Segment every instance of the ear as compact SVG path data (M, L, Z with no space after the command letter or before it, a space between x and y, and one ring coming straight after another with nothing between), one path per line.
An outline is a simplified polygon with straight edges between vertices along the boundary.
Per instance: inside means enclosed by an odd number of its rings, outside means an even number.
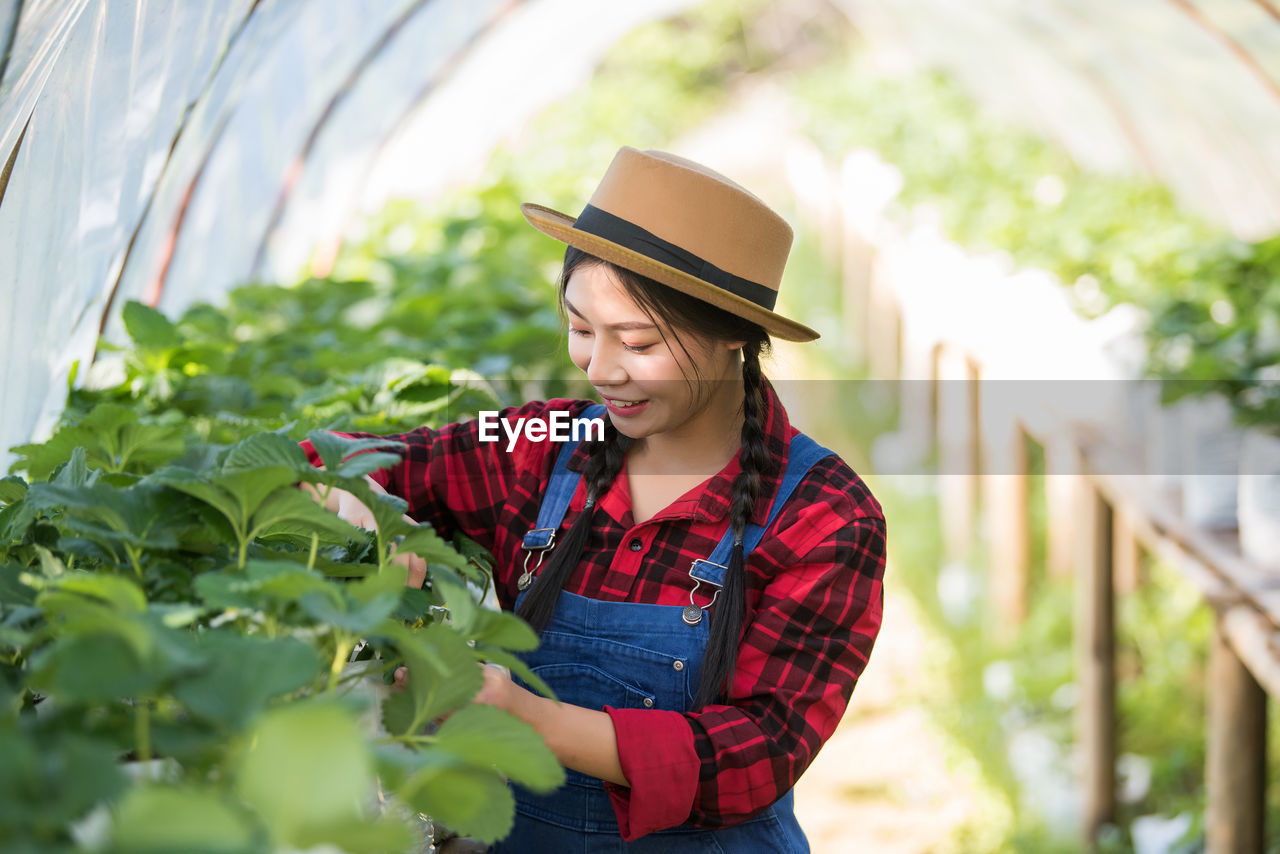
M726 342L725 349L729 351L740 350L748 343L744 341L733 341L731 342Z

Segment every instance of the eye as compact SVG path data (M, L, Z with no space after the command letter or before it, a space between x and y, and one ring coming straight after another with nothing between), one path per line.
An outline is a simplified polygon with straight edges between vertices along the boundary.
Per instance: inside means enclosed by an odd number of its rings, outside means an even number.
M571 327L569 331L571 335L582 336L586 336L590 334L589 330L585 330Z
M653 345L649 345L633 346L624 344L624 347L630 352L641 353L652 347Z

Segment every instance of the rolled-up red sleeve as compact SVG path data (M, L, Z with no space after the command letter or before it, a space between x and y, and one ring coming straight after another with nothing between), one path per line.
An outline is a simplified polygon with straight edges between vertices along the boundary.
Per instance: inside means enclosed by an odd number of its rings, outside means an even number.
M500 558L494 572L499 584L499 599L510 608L515 582L507 583L515 562L511 557L523 532L534 523L557 443L549 441L531 441L523 435L512 444L500 429L497 441L483 439L479 421L474 419L433 428L424 426L406 433L379 435L361 432L336 432L349 438L382 438L402 443L400 462L370 474L371 478L390 493L407 500L409 516L447 535L460 531ZM525 419L548 421L556 411L579 413L592 402L559 398L504 408L497 413L497 420L517 423ZM299 443L312 465L320 465L320 458L309 440Z
M642 709L617 709L606 705L605 710L612 719L617 737L619 756L624 775L630 784L630 788L611 783L604 783L614 807L622 838L629 842L649 833L684 823L693 807L701 761L695 748L693 733L685 716L679 712Z

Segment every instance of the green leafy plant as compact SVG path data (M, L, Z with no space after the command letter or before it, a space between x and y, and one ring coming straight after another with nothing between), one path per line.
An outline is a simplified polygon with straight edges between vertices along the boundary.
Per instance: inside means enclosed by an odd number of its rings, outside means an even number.
M258 851L330 843L351 851L406 850L414 828L367 805L376 792L487 840L509 830L514 810L505 779L543 791L562 783L563 770L530 727L500 711L469 706L481 680L477 661L499 659L532 678L512 652L536 646L536 637L519 618L478 608L468 582L485 584L486 571L433 531L404 522L402 502L376 500L362 476L396 458L373 443L316 431L310 435L327 468L313 468L295 442L278 433L257 433L213 455L213 463L193 469L166 463L146 473L122 473L91 465L78 445L47 481L6 480L3 537L0 541L0 741L18 745L0 773L0 789L14 800L0 815L0 836L44 850L71 850L75 820L96 805L115 805L110 834L113 850ZM380 530L370 535L328 514L294 485L299 481L356 491L374 508ZM410 690L387 694L370 709L356 688L402 663L410 669ZM432 576L424 590L408 590L403 566L389 561L394 547L426 559ZM161 756L173 775L163 785L122 774L119 759L147 763ZM351 673L348 665L358 644L367 650L369 666ZM382 724L378 733L361 724L363 714Z

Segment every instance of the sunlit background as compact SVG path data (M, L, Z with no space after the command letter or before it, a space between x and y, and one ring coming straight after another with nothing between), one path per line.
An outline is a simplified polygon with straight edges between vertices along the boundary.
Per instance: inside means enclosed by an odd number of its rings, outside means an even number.
M701 161L756 191L797 229L779 309L823 333L816 345L779 345L766 367L799 427L846 457L884 505L889 533L885 626L841 727L797 786L797 811L816 852L1167 852L1280 850L1280 794L1268 795L1268 694L1280 689L1280 280L1280 7L1267 0L773 0L598 3L587 0L229 0L211 3L109 0L0 0L0 468L34 481L50 477L61 450L41 444L63 429L65 446L103 429L100 406L126 404L135 422L229 444L247 431L316 426L389 432L467 414L469 397L439 390L466 381L506 403L562 394L589 396L566 359L551 287L561 252L520 217L523 200L576 214L620 145L669 150Z

